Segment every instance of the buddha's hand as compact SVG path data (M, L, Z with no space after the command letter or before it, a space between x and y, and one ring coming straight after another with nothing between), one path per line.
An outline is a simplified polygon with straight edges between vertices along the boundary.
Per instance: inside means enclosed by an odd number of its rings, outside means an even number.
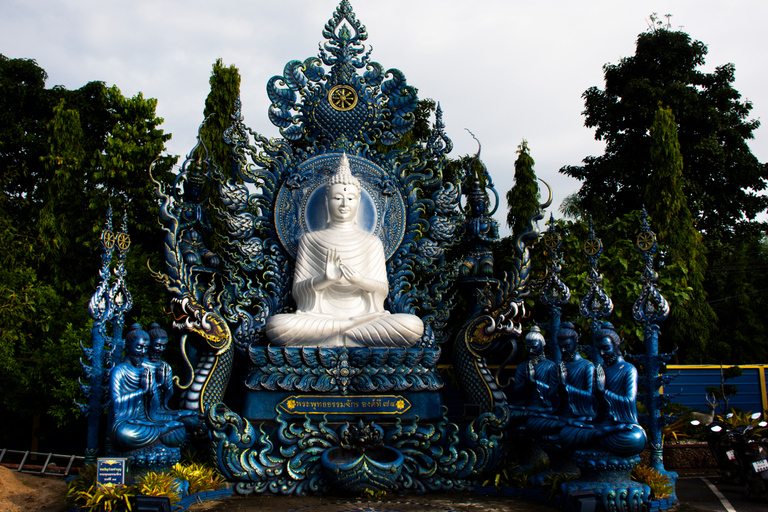
M529 361L527 362L528 366L528 373L529 381L533 382L534 380L535 382L535 366Z
M344 277L349 283L354 285L362 289L367 289L366 285L368 281L360 272L344 264L341 264L341 271Z
M601 436L605 436L619 432L625 431L629 431L633 429L633 425L626 423L620 423L622 424L612 425L606 426L600 429L599 434Z
M567 384L567 369L564 362L560 361L559 365L560 380L563 386Z
M326 260L325 277L329 282L338 282L342 277L342 266L341 259L338 255L336 249L332 249L327 252Z
M606 392L605 391L606 385L605 371L602 365L598 365L596 368L596 376L595 381L597 389L602 393Z
M140 386L145 395L153 395L153 386L154 376L152 371L148 368L144 366L140 379Z
M158 367L155 376L156 382L160 385L166 386L171 382L172 376L170 371L170 367L166 365L162 365L161 367Z

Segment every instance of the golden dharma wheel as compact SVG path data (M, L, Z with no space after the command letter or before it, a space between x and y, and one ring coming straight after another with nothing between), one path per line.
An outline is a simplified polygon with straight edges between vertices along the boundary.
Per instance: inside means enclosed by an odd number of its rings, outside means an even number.
M127 250L130 245L130 238L128 234L124 233L119 233L117 236L116 241L118 248L122 251Z
M546 233L543 238L544 243L547 248L551 249L555 249L559 246L561 239L559 233Z
M333 108L338 111L348 111L352 109L357 105L358 99L357 92L351 87L343 84L332 87L328 94L328 101Z
M650 231L645 231L638 235L636 244L639 249L643 251L647 251L651 249L655 243L655 234Z
M587 256L595 256L600 252L602 248L602 244L600 240L596 238L591 238L586 241L583 248L584 252Z
M115 233L108 230L103 232L102 237L102 242L106 249L110 250L114 247L116 238Z

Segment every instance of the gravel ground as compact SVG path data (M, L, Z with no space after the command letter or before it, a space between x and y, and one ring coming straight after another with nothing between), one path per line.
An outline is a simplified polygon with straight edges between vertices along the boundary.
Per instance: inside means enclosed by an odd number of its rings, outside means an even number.
M338 510L355 510L381 508L427 512L450 510L473 512L500 511L526 511L554 509L541 503L497 497L483 496L472 493L458 493L436 495L405 497L394 495L386 501L378 503L350 500L337 497L235 497L216 502L209 502L193 505L189 510L195 512L262 510L287 511L306 507L308 512L321 512L324 508ZM63 512L69 509L64 500L66 485L63 477L40 477L14 471L0 466L0 512ZM664 457L665 467L681 474L704 474L716 472L716 463L705 444L665 446ZM646 464L650 456L647 451L640 455Z
M14 471L4 467L0 467L0 512L31 512L35 511L54 512L62 512L69 509L64 500L66 492L66 484L63 477L40 477Z

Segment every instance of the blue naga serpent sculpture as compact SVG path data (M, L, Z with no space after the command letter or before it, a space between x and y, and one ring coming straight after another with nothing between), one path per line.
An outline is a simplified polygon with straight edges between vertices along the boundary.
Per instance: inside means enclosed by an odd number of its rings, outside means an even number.
M475 290L477 305L471 319L462 327L457 336L454 347L454 362L459 380L469 403L479 405L481 412L486 413L507 405L506 397L498 380L498 375L506 363L502 364L494 376L488 367L486 358L490 350L497 349L499 344L509 342L513 345L507 363L515 354L517 349L516 338L522 333L522 322L527 316L524 299L531 294L529 283L531 268L531 256L528 244L538 239L539 231L536 222L544 217L544 209L551 204L552 196L550 186L542 181L549 189L549 198L528 221L527 228L515 241L514 245L516 257L513 264L513 268L505 272L503 280L489 279L485 281L485 287Z
M222 280L221 273L210 266L218 266L218 258L205 248L199 236L198 230L205 228L208 221L203 214L198 199L199 186L203 181L200 175L188 176L187 167L193 163L192 151L175 183L187 179L186 202L180 197L174 202L164 192L162 185L153 178L158 196L162 198L160 217L165 235L165 253L167 273L150 271L154 277L176 296L171 301L174 329L185 333L182 338L182 353L191 373L190 382L180 385L178 377L174 377L175 384L182 389L180 408L204 413L206 409L222 400L231 375L234 357L234 349L231 331L226 321L217 310L216 279ZM186 349L187 332L196 337L197 361L194 366L189 362ZM190 237L191 233L198 233L196 237ZM207 256L205 265L202 256ZM204 147L201 142L196 148Z

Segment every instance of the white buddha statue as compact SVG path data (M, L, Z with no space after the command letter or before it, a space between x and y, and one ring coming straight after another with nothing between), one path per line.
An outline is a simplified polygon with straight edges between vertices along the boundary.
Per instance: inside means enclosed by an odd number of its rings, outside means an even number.
M420 318L409 314L392 314L383 308L389 290L384 250L380 238L357 229L357 217L361 196L360 182L352 175L346 154L342 154L337 172L330 177L326 189L326 202L328 217L328 228L303 234L299 242L292 291L297 307L296 314L276 314L266 322L265 333L272 344L284 346L408 347L414 345L423 334L424 326Z

